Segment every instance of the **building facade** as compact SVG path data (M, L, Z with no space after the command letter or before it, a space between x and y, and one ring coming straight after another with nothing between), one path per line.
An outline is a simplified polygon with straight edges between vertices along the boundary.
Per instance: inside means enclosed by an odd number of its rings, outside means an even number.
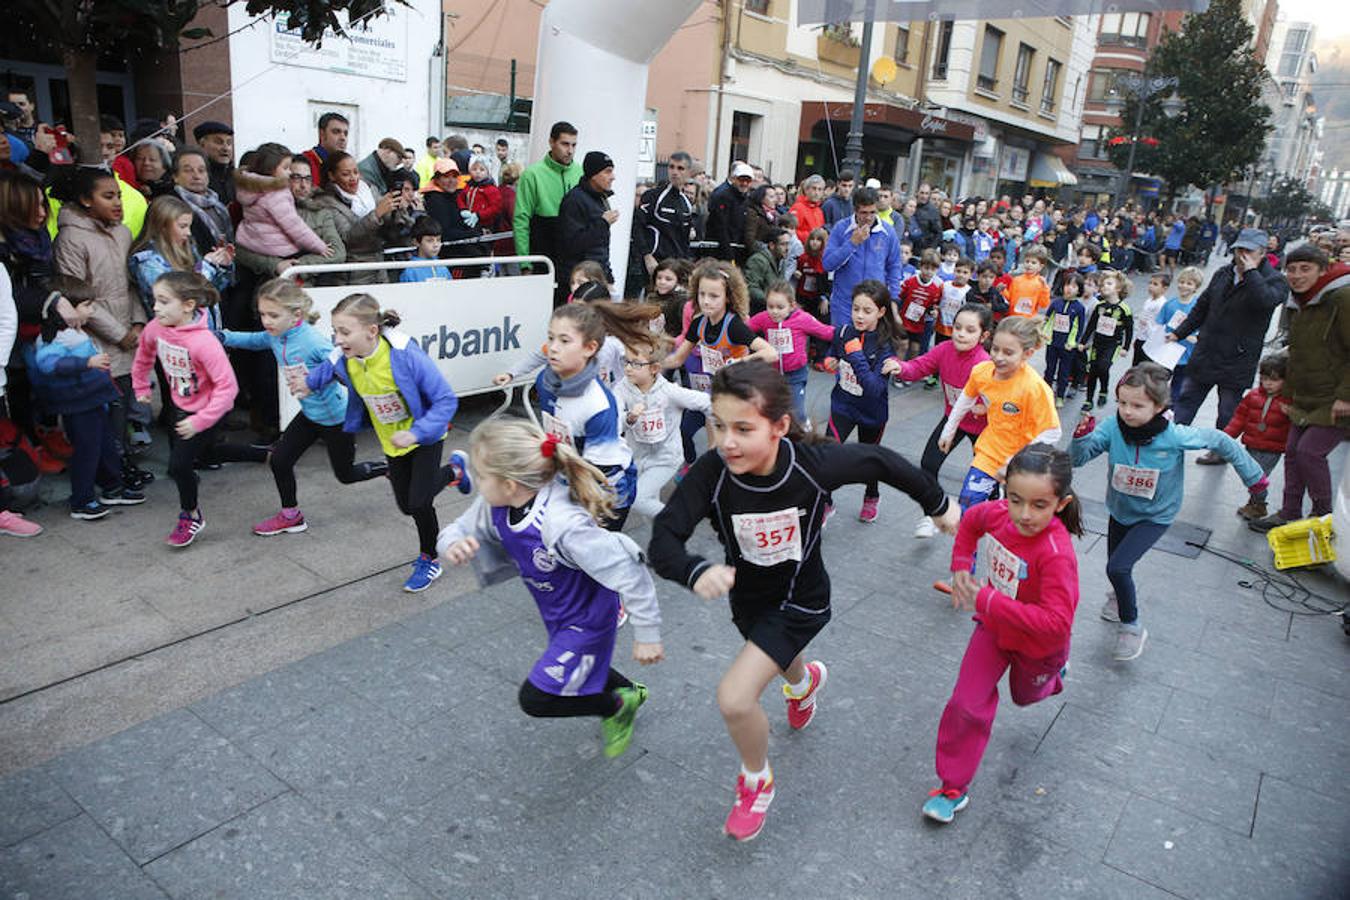
M1273 113L1272 121L1273 129L1267 141L1267 158L1273 162L1273 169L1281 175L1291 177L1308 184L1312 177L1322 128L1311 86L1311 79L1317 70L1317 61L1313 49L1316 38L1316 26L1308 22L1290 22L1280 15L1275 23L1265 63L1272 78L1273 87L1267 99Z

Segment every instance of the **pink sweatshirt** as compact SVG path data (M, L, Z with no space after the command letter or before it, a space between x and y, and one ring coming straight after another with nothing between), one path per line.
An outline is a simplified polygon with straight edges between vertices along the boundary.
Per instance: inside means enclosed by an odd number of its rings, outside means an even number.
M974 563L977 545L985 534L993 538L979 552L989 555L989 582L980 588L976 603L976 619L993 632L999 648L1040 659L1064 651L1069 644L1074 615L1079 598L1077 561L1070 533L1056 516L1042 532L1030 538L1023 536L1009 517L1007 500L980 502L963 513L952 555L951 571L969 571Z
M243 218L236 231L236 240L239 245L255 253L282 258L295 256L302 251L323 255L328 249L327 245L304 221L297 212L294 198L285 179L274 179L248 172L236 172L236 197L243 211Z
M132 367L131 375L134 394L142 397L150 393L149 377L156 359L160 360L174 405L191 414L188 419L199 433L215 424L230 410L239 388L223 346L208 328L206 315L200 312L192 323L170 329L153 318L143 329Z
M955 401L960 395L973 369L977 364L990 358L981 344L963 353L957 351L953 342L949 340L938 344L925 354L903 363L899 377L902 381L915 381L937 373L944 391L944 416L950 416ZM978 436L987 426L987 418L983 415L976 415L972 413L965 416L959 425L960 430Z
M784 350L775 345L775 349L779 352L782 373L799 370L807 364L808 337L812 336L828 341L833 340L834 334L833 328L798 308L792 310L781 324L775 322L767 311L760 312L751 317L747 323L751 330L767 338L769 329L786 328L791 334L791 350Z

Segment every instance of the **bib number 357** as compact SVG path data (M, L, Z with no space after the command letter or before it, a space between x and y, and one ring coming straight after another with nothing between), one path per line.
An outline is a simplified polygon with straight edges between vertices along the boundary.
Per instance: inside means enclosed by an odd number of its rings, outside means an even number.
M798 508L793 508L773 512L732 515L732 526L742 558L747 562L758 566L769 567L791 560L800 561L802 557L802 541Z

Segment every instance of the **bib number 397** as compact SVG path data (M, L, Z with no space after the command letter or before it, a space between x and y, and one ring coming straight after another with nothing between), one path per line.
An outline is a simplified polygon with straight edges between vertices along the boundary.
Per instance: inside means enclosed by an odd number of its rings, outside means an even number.
M731 516L733 529L742 559L751 564L764 567L770 567L791 560L802 561L802 542L798 508L791 508L774 512L739 514Z

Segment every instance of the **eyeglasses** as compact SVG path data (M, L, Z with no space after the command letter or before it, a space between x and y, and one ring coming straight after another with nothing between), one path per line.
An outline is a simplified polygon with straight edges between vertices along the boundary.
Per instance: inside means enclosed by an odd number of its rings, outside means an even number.
M654 361L650 360L644 360L625 358L623 362L625 368L639 368L654 364Z
M288 177L293 181L312 181L313 179L312 175L308 174L297 174L293 173Z

